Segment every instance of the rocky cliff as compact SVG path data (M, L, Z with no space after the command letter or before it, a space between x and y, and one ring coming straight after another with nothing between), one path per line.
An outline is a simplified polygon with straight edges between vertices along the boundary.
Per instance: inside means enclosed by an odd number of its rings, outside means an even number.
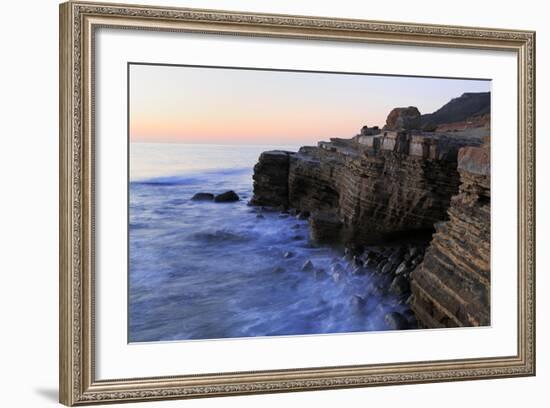
M488 127L482 132L455 131L451 132L421 132L420 112L414 107L393 109L383 129L363 127L358 135L350 139L333 139L329 142L319 142L317 147L303 147L296 153L280 151L263 152L254 170L254 194L251 204L289 209L309 219L311 242L339 244L354 248L364 248L357 251L359 262L367 264L373 258L380 273L391 274L393 281L407 279L403 295L408 296L409 284L413 294L409 300L421 327L429 327L485 325L489 322L490 180L488 143L484 144L480 137L489 133ZM368 246L407 240L420 240L422 249L429 244L428 248L415 258L404 258L408 250L401 248L399 256L388 262Z
M310 221L312 238L318 242L333 242L370 244L417 232L431 232L436 222L446 219L451 197L457 193L460 181L457 169L457 154L461 146L481 144L477 139L463 139L458 136L414 134L409 131L385 131L376 135L366 136L360 135L351 139L334 139L330 142L320 142L318 147L303 147L296 153L276 151L264 152L255 168L253 204L289 207L301 212L311 213Z
M460 174L461 182L458 194L452 197L448 214L450 220L436 224L436 231L424 257L423 261L411 274L411 284L413 296L412 307L420 323L425 327L477 326L490 324L490 152L488 143L481 147L467 147L460 149L458 157L458 170Z

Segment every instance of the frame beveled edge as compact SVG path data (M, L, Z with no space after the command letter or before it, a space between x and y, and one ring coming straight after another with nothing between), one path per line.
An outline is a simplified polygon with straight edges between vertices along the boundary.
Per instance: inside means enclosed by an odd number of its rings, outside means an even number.
M59 364L60 402L67 405L183 398L309 390L523 376L535 375L535 32L528 31L340 19L132 5L77 2L68 2L60 5L60 118L60 251L60 296L59 305L60 321ZM371 42L469 48L509 50L517 53L518 65L518 345L518 355L488 358L337 367L326 367L241 373L105 380L94 380L93 261L93 198L94 194L93 165L93 64L93 29L100 26L169 31L187 31L239 35Z

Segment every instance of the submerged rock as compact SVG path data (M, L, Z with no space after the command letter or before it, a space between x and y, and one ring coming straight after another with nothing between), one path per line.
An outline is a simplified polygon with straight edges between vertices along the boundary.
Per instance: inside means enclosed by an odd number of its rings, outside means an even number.
M310 215L309 211L302 211L296 215L296 218L300 220L307 220L310 216Z
M286 270L283 267L279 266L272 268L272 273L278 274L281 273L282 273Z
M217 202L235 202L240 200L239 196L232 190L230 190L215 196L214 201Z
M314 266L311 260L308 260L302 265L301 270L304 271L310 271L314 269Z
M285 252L283 256L286 259L291 258L295 255L294 254L292 251L289 251Z
M359 266L353 269L351 273L354 275L365 275L367 271L363 267L359 267Z
M364 307L366 304L366 299L361 296L357 295L353 295L350 301L351 306L356 309L360 309Z
M358 256L354 256L352 262L354 266L359 267L363 267L363 263L362 259Z
M397 312L391 312L384 315L384 320L390 330L400 330L407 329L409 325L407 318L402 315L401 313Z
M196 193L191 199L191 200L196 201L210 201L214 200L215 195L211 193L199 192L200 193Z

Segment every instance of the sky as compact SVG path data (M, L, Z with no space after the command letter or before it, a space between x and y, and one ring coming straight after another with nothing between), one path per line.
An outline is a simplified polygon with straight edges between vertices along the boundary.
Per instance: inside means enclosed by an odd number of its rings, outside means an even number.
M423 113L432 113L451 99L467 92L485 92L490 90L490 81L346 74L232 69L131 64L129 81L130 127L131 142L213 144L311 144L334 137L351 137L358 133L362 126L383 126L388 113L395 107L415 106Z

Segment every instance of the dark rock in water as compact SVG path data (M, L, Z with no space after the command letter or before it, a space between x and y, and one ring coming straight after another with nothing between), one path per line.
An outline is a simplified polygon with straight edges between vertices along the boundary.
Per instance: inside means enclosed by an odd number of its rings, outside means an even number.
M398 312L389 312L391 313L387 313L384 317L384 320L390 330L400 330L407 329L409 325L408 321L403 315Z
M239 201L239 197L234 191L230 190L215 196L214 201L217 202L234 202Z
M358 256L354 256L352 261L354 266L359 267L363 267L363 261Z
M256 218L263 219L266 217L262 214L258 214L257 213Z
M354 275L365 275L367 271L363 268L358 266L353 269L351 273Z
M399 249L398 249L390 255L389 260L391 263L398 261L402 259L404 252L403 250Z
M377 274L378 273L382 273L382 272L387 265L391 265L386 260L382 260L378 265L376 269Z
M198 192L200 193L196 193L191 199L191 200L196 201L209 201L214 200L214 194L210 193Z
M368 294L372 296L380 296L384 295L385 292L383 287L375 282L371 282L367 287L366 290L367 294Z
M311 260L307 260L302 266L301 270L304 271L310 271L314 269L314 266Z
M398 295L402 295L407 293L410 292L410 285L409 280L402 276L403 275L399 275L394 278L389 289L393 292Z
M307 220L310 216L310 215L309 211L303 211L296 215L296 217L297 219L302 220Z
M326 271L323 269L317 269L319 270L315 270L313 274L316 279L325 279L323 278L327 277Z
M377 268L378 264L379 263L375 260L371 258L372 259L368 259L364 265L366 268L375 269Z
M403 274L408 271L407 263L404 260L397 268L395 272L396 276L397 275Z
M293 257L294 255L295 254L291 251L288 251L284 253L283 257L287 259Z
M389 262L387 262L381 270L381 273L384 274L388 274L392 272L393 270L393 264Z
M300 225L298 224L296 224L292 226L291 229L299 229L300 227Z
M369 251L368 250L367 259L369 259L369 260L378 258L379 255L378 252L377 252L373 250Z
M366 299L361 296L357 295L353 295L350 301L351 306L356 309L359 309L365 306L366 304Z

